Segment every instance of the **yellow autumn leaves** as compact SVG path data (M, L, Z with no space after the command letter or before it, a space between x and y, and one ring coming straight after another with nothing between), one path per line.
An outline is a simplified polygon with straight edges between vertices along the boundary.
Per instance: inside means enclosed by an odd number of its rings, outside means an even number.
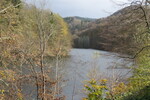
M88 82L84 85L85 89L84 89L86 93L87 97L88 98L83 98L83 100L101 100L102 99L105 92L106 92L107 88L106 83L107 85L107 79L104 79L97 81L94 79L89 80L91 81L86 81Z
M126 93L128 89L128 86L122 82L118 83L116 83L112 86L110 87L106 84L108 84L108 80L106 79L98 80L98 81L94 79L89 80L91 81L87 81L87 83L83 86L85 87L84 91L86 92L87 97L82 99L83 100L111 100L115 97L116 98L120 98L121 95ZM119 100L121 99L117 99L115 100Z

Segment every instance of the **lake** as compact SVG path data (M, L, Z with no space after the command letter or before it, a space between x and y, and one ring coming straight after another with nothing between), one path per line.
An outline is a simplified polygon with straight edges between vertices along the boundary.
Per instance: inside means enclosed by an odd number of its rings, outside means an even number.
M59 75L57 76L61 76L63 81L64 82L60 82L60 87L62 87L62 94L66 96L66 100L82 100L82 99L85 95L83 90L85 82L86 81L93 78L98 80L103 79L105 78L109 80L109 82L108 86L117 81L126 81L126 79L132 75L130 67L133 63L131 60L129 60L119 57L117 57L121 55L114 53L104 51L89 49L72 49L69 54L70 56L66 58L62 59L59 60L58 67L59 65L58 71ZM28 95L31 91L36 90L36 87L29 84L23 86L23 94L27 94ZM54 59L54 61L48 60L47 63L49 63L51 71L51 76L54 75L55 75L55 66L56 64ZM31 92L33 93L31 97L26 97L27 100L35 100L36 98L36 92ZM28 66L27 68L25 67L27 69L23 69L26 74L29 72L30 72Z
M131 70L129 67L133 64L131 60L129 60L122 58L118 57L119 55L120 54L103 51L90 49L72 49L70 53L70 58L65 61L64 74L65 79L68 80L64 86L63 88L63 92L66 97L67 100L82 100L82 97L84 97L83 91L84 81L93 78L99 79L106 78L110 78L112 83L113 82L119 77L119 79L123 81L124 80L131 76Z

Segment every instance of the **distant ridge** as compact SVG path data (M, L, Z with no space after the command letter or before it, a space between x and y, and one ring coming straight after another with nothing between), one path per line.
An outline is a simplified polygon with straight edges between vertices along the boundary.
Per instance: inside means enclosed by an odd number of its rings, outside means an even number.
M85 21L94 21L98 18L91 18L85 17L75 16L72 16L68 17L64 17L64 19L70 18L74 18L79 19Z
M93 22L98 19L91 18L87 18L76 16L72 16L74 17L65 17L64 20L68 23L71 33L74 34L85 28L87 28L89 25L89 23Z

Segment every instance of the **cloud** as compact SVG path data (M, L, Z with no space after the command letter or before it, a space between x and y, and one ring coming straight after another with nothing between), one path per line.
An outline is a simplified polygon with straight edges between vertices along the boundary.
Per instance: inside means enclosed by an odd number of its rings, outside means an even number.
M46 0L46 8L50 8L53 12L58 13L62 16L64 17L69 16L76 16L87 17L96 18L105 17L109 15L115 11L121 8L121 7L116 6L114 2L119 2L117 1L121 2L120 1L124 2L127 0ZM43 3L43 0L36 0L36 1L40 2L42 1ZM33 1L35 2L35 0Z

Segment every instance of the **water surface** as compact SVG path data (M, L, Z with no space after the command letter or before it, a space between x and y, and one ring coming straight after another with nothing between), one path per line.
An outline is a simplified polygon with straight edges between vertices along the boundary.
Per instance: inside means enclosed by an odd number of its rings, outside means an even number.
M113 53L108 52L104 51L89 49L72 49L70 53L70 58L69 58L63 62L65 62L63 69L64 71L65 72L63 77L67 80L68 80L65 84L63 88L63 92L66 96L66 99L69 100L82 100L83 95L84 97L83 90L84 82L85 80L89 80L89 74L92 76L90 77L99 76L99 78L104 78L108 77L113 78L119 77L121 79L125 79L132 75L129 68L126 67L130 67L132 65L132 61L129 61L123 58L118 57L119 54Z
M67 80L63 82L61 82L62 92L66 97L66 100L82 100L82 99L85 95L83 89L84 84L85 81L90 79L91 78L95 78L99 80L99 79L108 78L110 81L110 83L116 81L114 82L119 81L118 78L123 80L131 76L131 70L126 66L131 66L132 62L133 61L128 61L125 59L118 57L119 54L115 53L108 52L104 51L89 49L72 49L70 52L70 57L62 59L61 58L58 62L58 76L62 76L62 80ZM28 95L31 93L33 94L30 96L26 96L26 100L35 100L37 96L36 91L36 85L26 84L24 85L23 86L23 94ZM55 78L55 72L56 66L55 68L56 63L55 59L52 61L48 59L46 62L46 66L48 66L44 69L49 69L52 71L48 74L52 77L53 75ZM29 74L30 72L30 68L25 66L24 69L23 68L25 74ZM39 71L38 67L35 71Z

